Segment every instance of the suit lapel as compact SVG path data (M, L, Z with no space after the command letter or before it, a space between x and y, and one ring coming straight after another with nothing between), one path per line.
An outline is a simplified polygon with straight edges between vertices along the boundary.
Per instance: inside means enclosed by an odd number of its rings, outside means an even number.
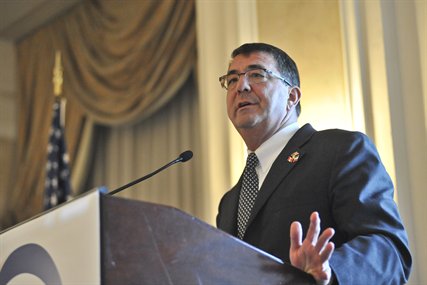
M304 151L300 149L311 137L316 132L309 123L300 128L297 132L291 139L276 159L265 179L256 199L254 206L251 212L251 215L248 221L247 227L249 227L251 223L271 195L277 188L280 183L289 173L294 167L304 156Z
M217 226L226 232L236 236L237 230L237 211L239 199L240 190L242 181L241 182L242 178L240 178L237 184L230 190L228 199L226 203L223 208L221 216L221 224Z

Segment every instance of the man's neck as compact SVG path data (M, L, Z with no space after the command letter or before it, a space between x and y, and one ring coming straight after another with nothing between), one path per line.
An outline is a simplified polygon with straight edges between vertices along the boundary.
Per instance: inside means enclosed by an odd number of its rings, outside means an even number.
M292 120L294 121L289 121L275 129L270 131L266 131L266 129L262 127L252 128L239 129L238 131L241 136L243 139L249 151L254 151L266 141L272 137L273 135L287 126L292 124L296 122L296 120Z

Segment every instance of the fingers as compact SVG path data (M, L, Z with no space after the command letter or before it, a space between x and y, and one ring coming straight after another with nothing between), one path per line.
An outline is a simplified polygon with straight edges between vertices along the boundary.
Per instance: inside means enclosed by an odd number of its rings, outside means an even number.
M322 262L328 261L331 257L335 247L334 243L330 242L324 247L323 251L320 254L320 258Z
M331 277L331 269L329 265L329 261L334 251L335 245L329 240L334 236L335 232L333 228L328 228L320 234L320 218L318 212L313 212L310 216L310 222L305 239L302 241L303 232L301 224L298 222L292 222L290 230L290 237L291 241L290 250L290 260L292 265L310 274L314 277L318 284L327 284Z
M301 224L298 222L294 222L291 224L290 233L290 242L291 242L290 246L290 250L297 250L302 244L302 237L303 233Z
M335 233L334 229L333 228L329 228L323 231L323 232L318 239L316 246L315 244L315 249L317 252L321 252L326 246Z
M310 244L315 245L317 242L320 231L320 220L319 215L317 212L313 212L310 217L310 224L307 233L307 235L304 241L307 242L312 243Z
M334 236L335 232L334 228L329 228L323 231L321 235L319 236L321 228L320 227L320 218L318 212L313 212L310 217L310 224L304 241L302 241L303 234L302 225L298 222L292 222L290 232L290 237L291 241L290 250L297 250L303 246L305 252L309 248L320 257L321 262L324 262L330 259L335 247L334 244L329 240Z

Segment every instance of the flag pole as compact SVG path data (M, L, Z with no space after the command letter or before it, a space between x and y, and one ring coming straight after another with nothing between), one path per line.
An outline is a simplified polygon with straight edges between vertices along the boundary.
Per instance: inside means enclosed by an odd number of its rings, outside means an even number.
M61 105L60 122L61 126L64 127L65 125L65 115L66 101L64 97L62 96L63 76L63 69L61 59L61 52L58 50L56 50L55 55L55 62L53 70L53 79L52 77L54 96L55 94L55 100L59 100Z
M64 131L65 99L62 94L63 72L61 61L61 55L60 51L56 51L55 56L55 62L53 70L53 78L52 78L55 101L53 107L52 125L51 125L47 150L47 156L46 173L45 188L43 202L45 210L52 208L70 199L72 194L70 180L69 160L66 148L65 134Z
M56 97L60 97L62 93L63 75L63 70L61 60L61 52L58 50L56 50L55 55L55 63L53 71L53 79L52 79L54 87L54 94Z

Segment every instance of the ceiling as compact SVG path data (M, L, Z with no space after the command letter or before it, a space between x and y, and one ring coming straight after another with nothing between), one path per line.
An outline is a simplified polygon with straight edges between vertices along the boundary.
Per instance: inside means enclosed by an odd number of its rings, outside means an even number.
M0 40L13 41L18 40L35 29L50 21L50 20L63 13L82 0L4 0L0 0Z

